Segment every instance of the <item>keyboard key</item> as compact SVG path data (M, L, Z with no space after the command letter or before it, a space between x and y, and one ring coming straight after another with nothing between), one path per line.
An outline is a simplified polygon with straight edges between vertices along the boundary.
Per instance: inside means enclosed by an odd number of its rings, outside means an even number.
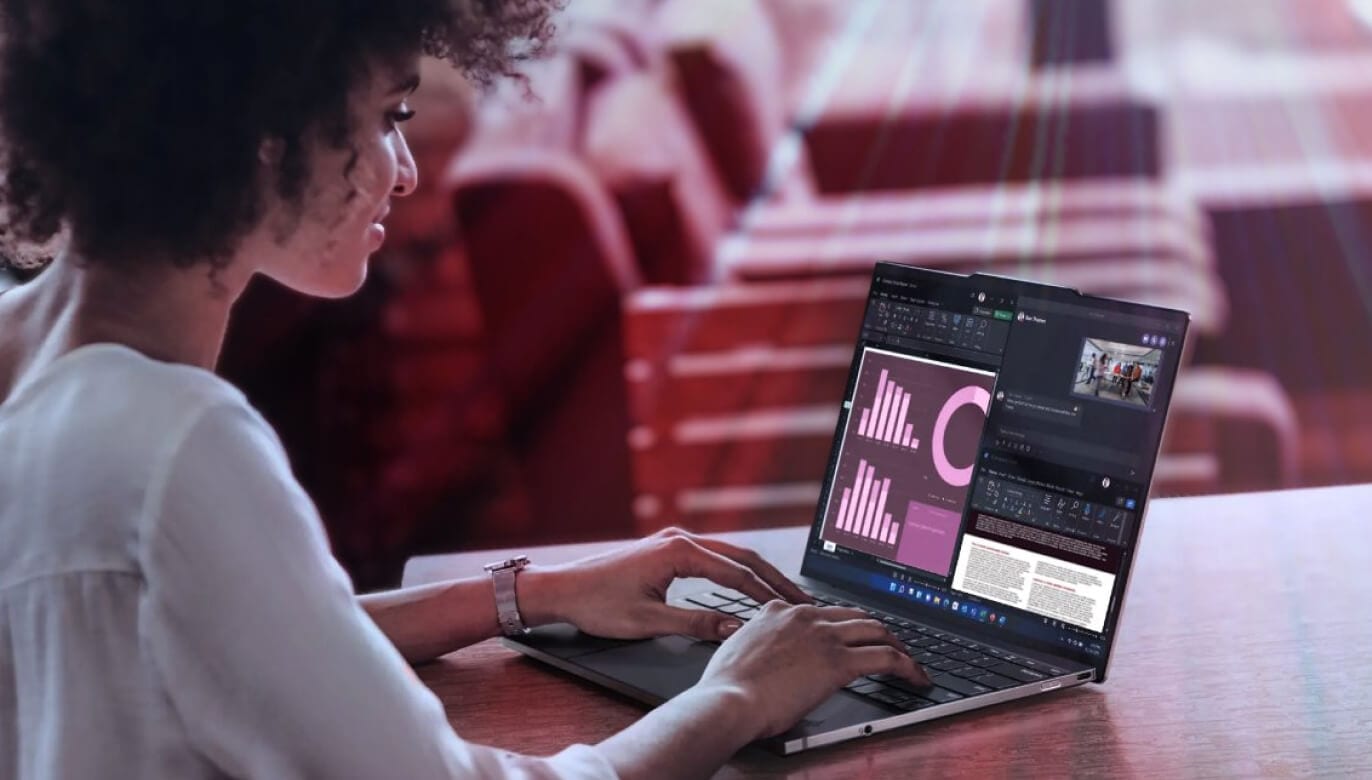
M718 608L717 611L731 615L737 615L744 612L755 612L757 611L740 604L735 604L731 603Z
M734 616L742 620L749 620L758 615L759 614L759 610L755 608L745 608L743 611L734 613Z
M975 658L980 657L980 654L976 652L968 650L962 650L957 652L949 653L947 657L954 660L966 663Z
M919 689L918 695L939 704L946 703L962 699L963 695L947 689L948 688L934 686L922 689Z
M721 597L730 601L737 601L741 599L746 598L746 594L742 593L738 591L726 588L715 591L714 595Z
M859 694L866 695L882 690L887 687L881 683L862 678L861 681L855 681L847 686L847 689Z
M935 702L923 698L919 696L913 696L894 706L907 712L934 706Z
M983 656L969 660L968 663L975 666L986 668L990 668L998 665L1001 663L999 659L989 656Z
M923 695L924 691L928 690L928 686L921 686L902 678L897 677L890 675L882 675L884 684L892 688L914 695Z
M977 667L969 666L962 666L946 672L949 674L968 679L974 678L980 675L987 674L986 670Z
M942 655L956 651L960 649L955 645L941 642L924 648L928 651Z
M928 648L934 645L938 644L937 640L917 635L918 638L911 638L906 644L913 647Z
M946 674L932 676L933 683L940 688L945 688L967 697L993 692L993 688L955 676Z
M760 604L754 600L750 598L744 598L739 600L738 603L748 607L754 608L758 608Z
M925 651L915 655L912 655L913 660L921 664L927 664L942 660L943 656Z
M915 697L913 697L909 694L891 689L887 689L867 694L868 698L888 704L897 705Z
M1007 688L1014 687L1020 683L1012 679L996 674L989 672L973 678L974 682L999 690Z
M960 668L965 665L955 660L945 658L925 665L928 668L940 671L950 671L953 669Z
M728 600L712 593L703 593L687 597L687 600L695 604L709 608L714 609L733 603Z
M1033 682L1046 679L1046 675L1034 670L1030 669L1015 664L1004 663L991 667L989 671L1023 682Z

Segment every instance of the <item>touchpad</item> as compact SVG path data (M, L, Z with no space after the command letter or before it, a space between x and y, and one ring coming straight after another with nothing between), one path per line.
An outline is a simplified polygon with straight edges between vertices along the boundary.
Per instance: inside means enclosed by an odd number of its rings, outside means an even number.
M578 656L574 663L664 700L679 694L698 682L717 646L682 636L672 635Z

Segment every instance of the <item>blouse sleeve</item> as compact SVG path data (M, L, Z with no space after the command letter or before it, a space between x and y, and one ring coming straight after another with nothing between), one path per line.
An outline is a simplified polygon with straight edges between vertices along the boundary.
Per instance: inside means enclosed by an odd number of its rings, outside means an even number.
M436 697L419 682L397 651L358 605L347 577L331 555L315 508L293 477L281 445L265 422L248 408L226 403L201 413L169 449L150 486L139 541L147 583L140 612L140 636L160 682L192 745L223 772L238 777L285 778L449 778L614 778L616 772L595 748L579 744L547 759L521 756L461 741L452 730Z

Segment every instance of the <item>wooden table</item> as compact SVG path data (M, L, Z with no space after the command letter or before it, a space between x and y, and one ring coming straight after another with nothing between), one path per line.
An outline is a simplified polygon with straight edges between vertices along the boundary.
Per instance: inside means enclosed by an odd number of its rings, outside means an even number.
M1150 512L1108 682L987 709L784 759L748 748L721 771L720 777L758 776L812 778L942 776L1060 776L1233 777L1309 775L1372 776L1372 522L1372 485L1155 501ZM416 671L443 701L453 727L465 738L522 752L552 753L573 742L595 743L632 722L645 711L638 704L518 656L492 641L451 654ZM405 569L405 585L480 572L480 564L506 556L495 551L414 558ZM798 571L805 528L726 534L761 551L789 571ZM583 543L526 550L538 562L566 561L609 546Z

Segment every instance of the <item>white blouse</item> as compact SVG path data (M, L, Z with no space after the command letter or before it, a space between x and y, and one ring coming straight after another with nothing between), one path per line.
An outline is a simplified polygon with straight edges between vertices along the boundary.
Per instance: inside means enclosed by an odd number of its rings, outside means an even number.
M237 390L205 370L157 362L125 347L106 344L74 349L16 388L0 409L0 778L203 778L228 776L262 778L615 777L614 770L595 748L579 744L551 758L524 757L464 742L453 733L438 702L359 606L346 576L330 554L315 507L295 481L277 436Z

